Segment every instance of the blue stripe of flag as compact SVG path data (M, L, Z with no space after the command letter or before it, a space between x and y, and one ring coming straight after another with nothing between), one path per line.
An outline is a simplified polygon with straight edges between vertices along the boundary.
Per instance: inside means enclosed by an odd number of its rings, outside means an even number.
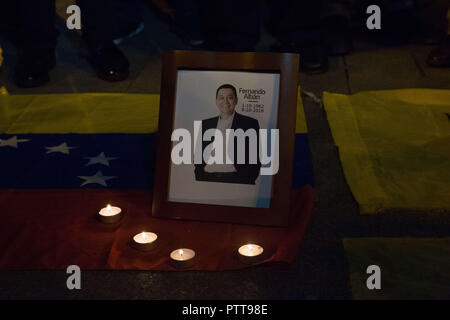
M63 189L86 188L137 189L152 188L156 157L157 133L151 134L25 134L17 135L17 149L12 139L15 135L0 134L0 189ZM293 187L297 188L307 184L313 185L313 174L307 134L296 134L295 141L295 155L293 179ZM81 185L100 172L105 179L106 186L95 183ZM105 157L98 157L103 153ZM98 161L102 159L107 161Z

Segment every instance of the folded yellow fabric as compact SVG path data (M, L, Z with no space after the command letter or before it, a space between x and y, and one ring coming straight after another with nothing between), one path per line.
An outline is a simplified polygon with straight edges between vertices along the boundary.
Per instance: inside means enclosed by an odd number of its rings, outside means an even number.
M340 158L346 179L356 200L359 204L361 214L375 213L391 209L450 211L450 90L414 89L398 90L362 92L350 96L324 92L323 98L327 116L335 143L338 147Z
M354 299L450 299L450 247L450 238L433 239L429 238L350 238L343 240L344 247L349 266L349 277L352 293ZM367 286L367 279L375 274L372 270L368 275L367 268L372 265L377 265L380 269L380 290L375 289L369 290Z
M85 94L52 94L30 95L16 95L0 94L0 132L11 134L36 133L148 133L157 131L158 125L160 96L156 94L121 94L99 93L87 93ZM307 133L305 116L299 90L297 104L296 133Z
M88 94L53 94L31 95L0 95L0 132L11 134L36 133L148 133L157 131L159 110L159 95L151 94L116 94L90 93Z

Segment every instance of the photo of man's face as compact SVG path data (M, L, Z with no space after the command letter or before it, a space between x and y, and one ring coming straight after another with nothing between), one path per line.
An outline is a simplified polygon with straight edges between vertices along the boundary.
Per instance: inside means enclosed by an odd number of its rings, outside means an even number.
M222 116L223 115L232 115L235 109L237 102L237 98L235 95L233 90L229 88L223 88L218 91L216 99L216 104Z

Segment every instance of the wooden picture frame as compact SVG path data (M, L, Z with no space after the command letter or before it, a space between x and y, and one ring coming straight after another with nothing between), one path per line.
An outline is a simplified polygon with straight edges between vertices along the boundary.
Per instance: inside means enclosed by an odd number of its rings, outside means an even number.
M285 226L289 224L291 211L290 204L294 150L299 58L298 54L282 53L227 52L191 51L170 51L163 54L163 62L159 118L159 129L152 212L153 216L164 218L235 223L270 226ZM272 177L271 188L270 205L264 208L234 205L223 205L187 202L169 201L171 168L172 164L171 152L173 145L171 138L175 119L177 90L179 75L186 71L199 71L230 72L256 74L270 74L279 75L278 100L276 123L279 135L279 171ZM190 188L192 182L186 181L185 188ZM203 76L204 73L197 73Z

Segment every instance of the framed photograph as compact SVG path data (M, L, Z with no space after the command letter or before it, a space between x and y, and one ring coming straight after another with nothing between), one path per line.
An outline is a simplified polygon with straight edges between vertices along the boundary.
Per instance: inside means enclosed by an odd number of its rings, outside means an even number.
M157 217L275 226L287 226L290 218L290 198L292 181L299 58L297 54L279 53L172 51L164 54L160 103L158 148L153 198L153 215Z

